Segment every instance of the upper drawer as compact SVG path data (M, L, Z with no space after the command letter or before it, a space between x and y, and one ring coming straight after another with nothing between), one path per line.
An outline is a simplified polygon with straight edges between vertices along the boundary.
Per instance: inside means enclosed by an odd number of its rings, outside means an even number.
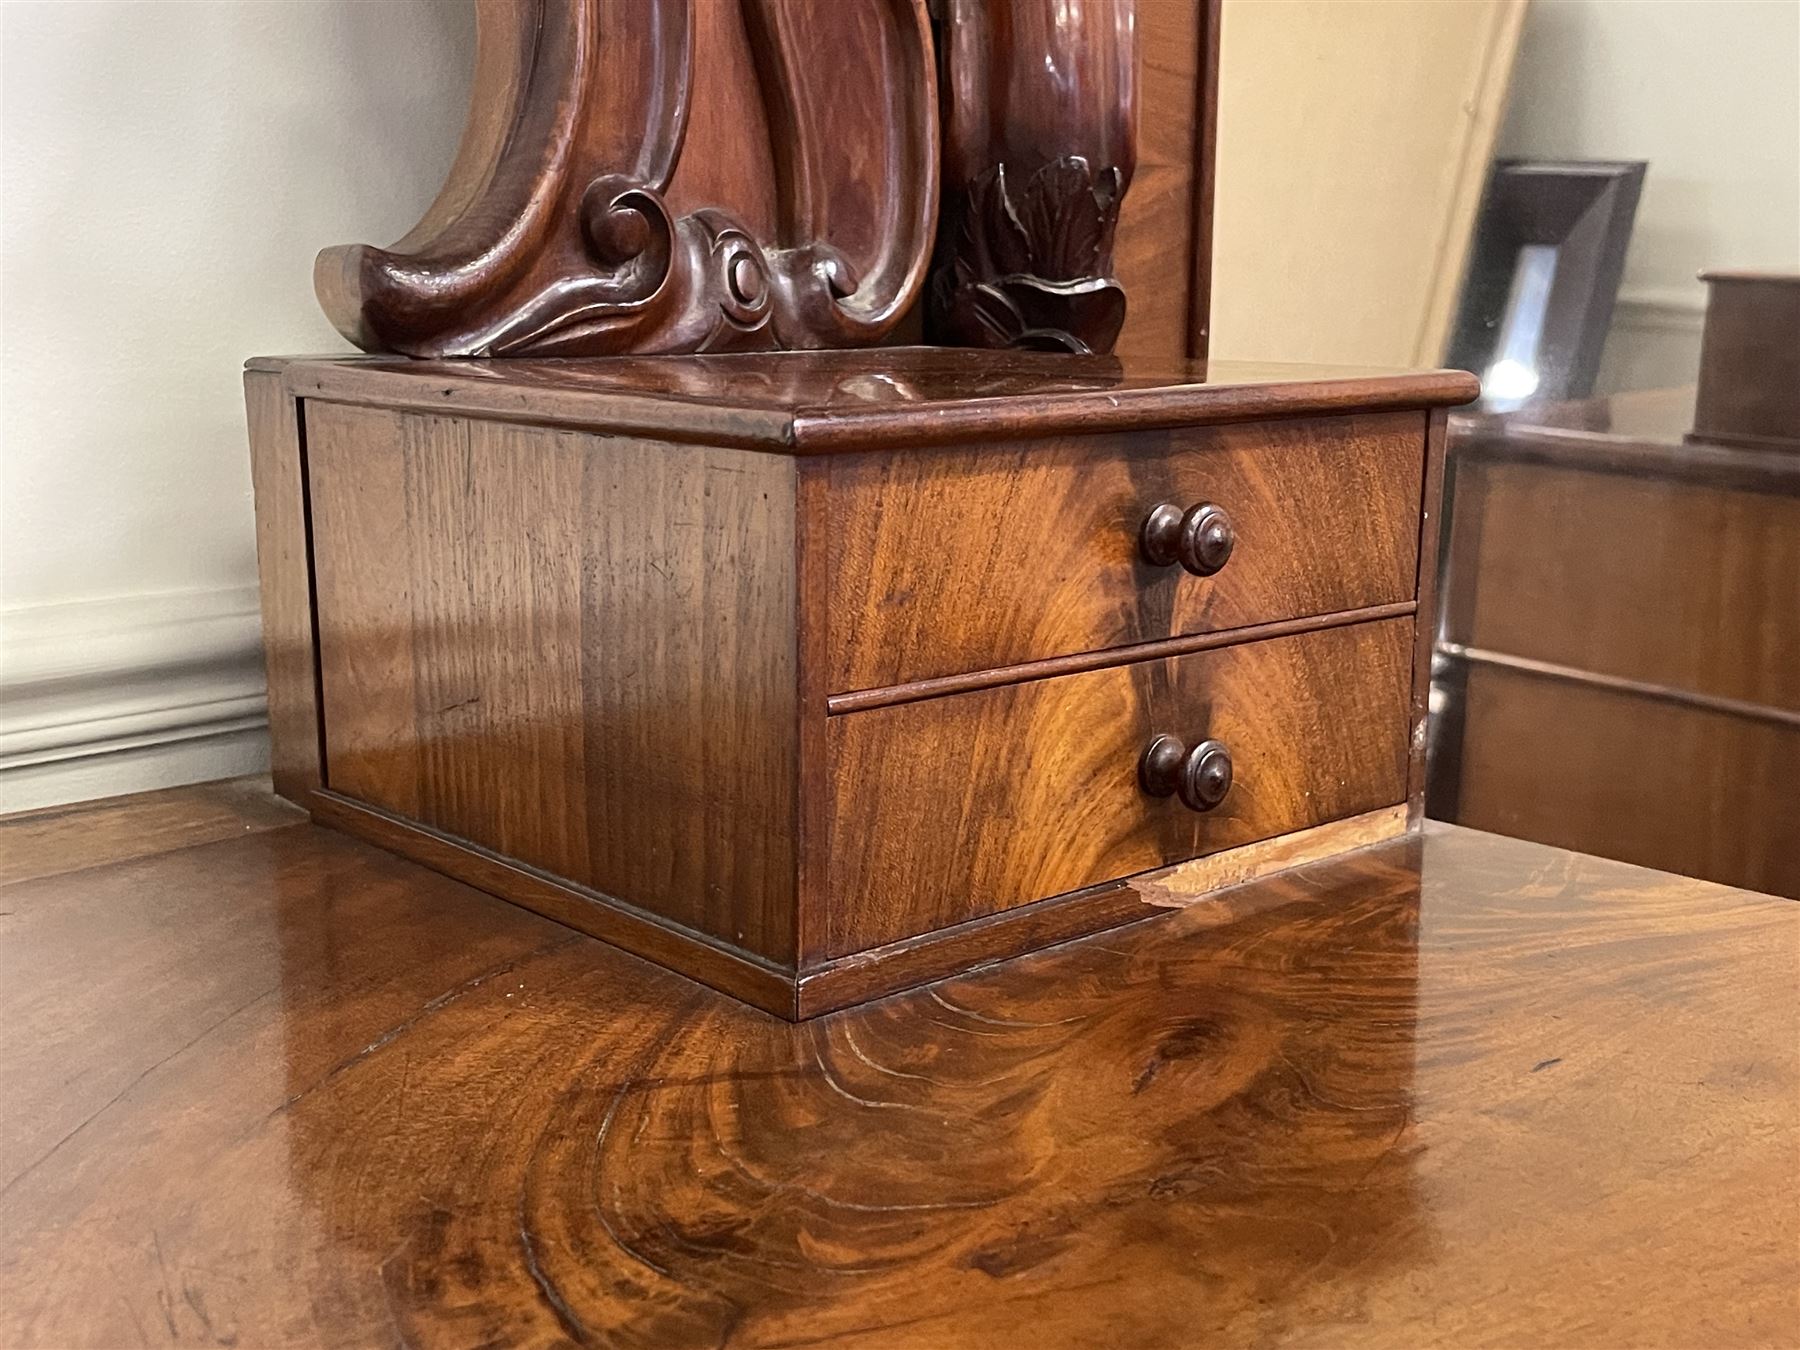
M1415 592L1426 415L1400 412L883 454L835 455L829 465L827 684L834 694L1142 642L1408 600ZM1154 565L1141 555L1144 518L1162 502L1185 510L1204 501L1220 505L1236 539L1223 567L1210 576L1192 575L1179 564Z

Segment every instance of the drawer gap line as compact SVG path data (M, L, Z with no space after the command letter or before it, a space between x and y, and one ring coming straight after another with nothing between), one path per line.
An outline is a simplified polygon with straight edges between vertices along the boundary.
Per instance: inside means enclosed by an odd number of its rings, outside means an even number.
M1416 603L1411 600L1291 619L1211 633L1188 635L899 684L832 695L827 698L827 713L837 715L920 701L936 697L1181 656L1248 643L1416 614Z
M1522 675L1586 687L1623 696L1651 700L1741 719L1800 729L1800 711L1620 676L1449 642L1439 642L1435 649L1438 656L1448 661L1507 670Z

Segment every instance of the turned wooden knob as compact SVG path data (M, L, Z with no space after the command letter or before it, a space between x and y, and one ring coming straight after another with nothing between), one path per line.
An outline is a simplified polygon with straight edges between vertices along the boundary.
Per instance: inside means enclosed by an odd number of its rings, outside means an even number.
M1221 741L1206 739L1190 749L1177 737L1164 734L1156 737L1145 750L1140 762L1140 781L1147 794L1160 797L1178 795L1183 804L1197 812L1209 811L1219 805L1232 787L1233 765L1229 751Z
M1152 564L1164 566L1179 562L1185 570L1197 576L1210 576L1221 570L1229 559L1235 545L1235 531L1224 508L1214 503L1202 502L1183 511L1173 504L1163 503L1154 507L1143 523L1140 539L1143 556Z

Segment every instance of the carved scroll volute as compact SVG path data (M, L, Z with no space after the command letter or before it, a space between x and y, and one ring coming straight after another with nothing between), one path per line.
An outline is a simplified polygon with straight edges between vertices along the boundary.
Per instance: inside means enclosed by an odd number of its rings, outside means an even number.
M1125 294L1111 273L1114 229L1136 162L1136 0L943 0L942 61L944 137L944 205L929 295L928 330L935 341L955 345L1109 352L1125 319Z
M420 356L571 355L862 345L880 340L911 306L923 283L937 207L937 98L926 0L834 0L796 7L781 0L698 0L712 9L696 18L696 0L479 0L475 78L469 120L452 174L422 222L389 249L355 245L325 249L315 266L315 290L334 325L361 348ZM718 89L755 90L710 122L733 130L693 144L687 133L698 80ZM691 201L688 179L743 184L743 200ZM777 220L767 224L756 209L772 181Z

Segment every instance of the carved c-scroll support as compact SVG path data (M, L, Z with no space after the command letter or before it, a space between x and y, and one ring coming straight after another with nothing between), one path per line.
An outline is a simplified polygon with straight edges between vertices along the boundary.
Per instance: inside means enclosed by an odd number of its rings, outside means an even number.
M738 0L770 144L690 146L687 125L697 71L695 0L480 0L475 88L462 144L447 183L420 224L390 249L346 246L324 250L315 268L315 286L329 318L358 346L419 356L596 354L855 345L879 341L912 304L923 282L938 199L936 82L924 0L833 0L830 8L795 7L780 0ZM677 216L667 204L685 154L769 159L781 218L772 239L759 239L731 201L704 205ZM873 169L857 192L846 192L844 178Z
M820 23L818 9L782 0L741 0L770 126L780 214L773 275L784 300L776 318L783 347L839 347L872 344L885 335L913 304L924 284L939 202L939 133L934 48L925 0L887 0L888 23L880 8L845 6L835 15L842 28ZM890 225L872 232L862 268L824 239L832 224L831 201L846 185L834 179L818 148L858 132L862 189L884 184L903 208ZM838 69L845 49L885 51L880 64L888 73L881 119L898 135L870 136L869 101L878 91L858 87ZM803 96L816 84L837 96L837 102ZM915 113L906 106L905 90L924 93ZM831 78L809 77L808 72L837 71Z

